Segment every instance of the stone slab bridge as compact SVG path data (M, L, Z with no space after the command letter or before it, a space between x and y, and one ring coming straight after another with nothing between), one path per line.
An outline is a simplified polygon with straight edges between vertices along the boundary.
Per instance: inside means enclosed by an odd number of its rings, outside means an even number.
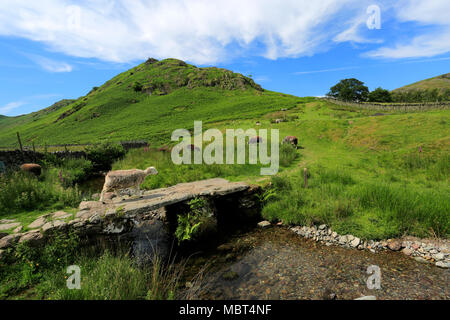
M122 235L131 233L145 223L159 221L164 225L169 234L175 230L177 223L177 216L189 211L188 201L197 198L203 198L208 215L207 231L218 231L239 228L243 225L257 222L260 218L260 205L258 196L261 190L259 186L253 186L240 182L230 182L224 179L218 178L188 183L183 183L170 187L141 192L142 196L129 196L117 197L104 202L98 201L85 201L80 203L79 210L76 214L61 212L43 215L27 226L23 226L27 232L19 232L6 235L0 238L0 251L13 246L17 243L28 242L33 245L43 244L48 236L58 231L67 232L71 229L81 236L94 237L103 235Z

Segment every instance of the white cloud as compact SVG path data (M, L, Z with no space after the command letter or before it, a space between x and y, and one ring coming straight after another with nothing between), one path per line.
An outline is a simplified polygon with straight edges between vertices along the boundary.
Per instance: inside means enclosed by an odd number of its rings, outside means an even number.
M34 95L22 98L21 101L10 102L2 107L0 107L0 114L2 115L6 115L19 114L16 109L26 106L32 105L35 104L42 103L43 100L53 99L54 98L61 97L61 94L37 94L39 95ZM40 109L43 107L41 106L36 109Z
M69 63L54 60L41 56L37 55L27 54L25 55L27 56L45 70L49 72L57 73L66 72L70 72L74 69L73 68Z
M238 56L263 56L270 59L307 56L324 51L339 42L382 43L381 39L372 39L380 33L367 31L367 7L374 4L374 0L285 0L281 1L267 0L113 0L42 0L38 1L20 0L1 0L0 5L0 35L20 37L45 43L50 50L82 58L97 58L105 61L127 63L151 57L161 58L174 57L200 64L209 64L226 61ZM428 57L450 51L450 0L399 0L395 2L384 0L376 1L382 9L382 24L388 18L403 22L412 22L422 26L435 26L436 30L421 34L405 33L402 42L382 47L369 53L370 57L402 58L407 57ZM68 63L44 60L39 64L50 72L68 72L72 68Z
M32 1L26 0L1 0L0 5L0 35L16 36L46 43L50 49L73 56L88 58L97 58L108 61L127 62L152 56L159 58L174 57L202 64L224 61L236 55L258 55L273 59L284 57L299 57L326 50L333 38L348 28L346 21L357 15L365 14L369 0L325 0L321 1L301 0L286 0L282 2L270 0L153 0L117 1L95 0L89 1L49 0ZM49 70L69 70L67 65L59 67L46 63Z
M2 107L0 107L0 114L4 115L8 115L11 111L20 107L24 105L25 103L26 102L16 101L18 102L13 102L9 103Z
M431 27L432 31L423 31L422 33L395 45L383 47L367 53L367 56L379 58L392 58L396 59L405 58L432 57L450 52L450 1L446 0L434 0L430 1L416 0L403 0L398 2L394 8L396 12L396 18L401 22L407 22L414 23L421 27Z

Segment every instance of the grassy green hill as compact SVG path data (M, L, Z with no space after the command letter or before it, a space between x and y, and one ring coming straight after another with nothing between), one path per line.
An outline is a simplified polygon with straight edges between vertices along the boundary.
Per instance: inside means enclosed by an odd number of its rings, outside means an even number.
M15 117L0 118L0 147L16 146L16 131L20 132L24 145L30 144L33 139L36 145L74 143L90 143L106 140L114 141L121 140L147 139L154 145L166 144L173 130L180 128L192 129L194 120L201 120L205 123L234 119L256 118L268 112L292 108L301 103L310 101L314 98L301 98L264 90L250 78L224 69L216 68L200 68L175 59L160 60L150 59L148 61L118 75L99 87L93 88L87 95L76 100L63 100L45 109L26 115Z
M20 132L25 145L34 139L36 144L88 143L109 140L147 139L154 147L168 143L173 130L179 128L192 129L194 120L203 120L206 127L214 127L224 131L229 128L255 128L256 121L260 122L260 128L276 128L280 130L280 139L289 134L297 136L301 146L299 150L284 146L281 150L282 163L279 174L273 178L261 176L257 165L174 165L167 154L146 149L133 150L113 165L113 169L145 168L154 165L161 174L145 181L141 187L151 189L189 181L217 177L260 184L272 183L270 198L263 211L263 216L269 220L302 225L326 223L342 234L353 234L365 239L383 239L405 235L449 237L450 228L450 199L449 195L450 151L450 109L417 112L371 111L354 107L339 106L317 98L301 98L264 90L251 79L224 69L195 67L173 58L161 61L151 60L119 75L75 101L63 101L41 111L20 117L0 118L0 145L14 146L16 142L16 130ZM23 197L19 182L5 182L11 191L11 196L4 196L4 202L9 205L12 199L19 203ZM58 181L58 172L67 172L65 168L50 168L48 185ZM306 166L310 175L308 187L303 188L303 170ZM28 219L43 212L31 213L27 210L16 215ZM276 118L286 118L287 122L273 123ZM42 188L36 185L34 193L39 193ZM63 192L76 192L70 189Z
M450 89L450 73L449 73L428 79L423 80L412 84L410 84L394 90L394 92L398 92L414 90L419 90L436 89L441 90Z

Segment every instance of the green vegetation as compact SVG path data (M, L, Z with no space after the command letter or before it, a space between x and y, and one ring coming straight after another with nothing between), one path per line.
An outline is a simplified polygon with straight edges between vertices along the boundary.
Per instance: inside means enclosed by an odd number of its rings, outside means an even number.
M205 213L204 210L205 204L205 200L200 198L196 198L188 202L190 209L190 211L185 214L178 215L178 223L177 228L175 232L175 236L180 244L185 241L189 241L195 236L198 229L202 223L203 218Z
M359 180L354 179L350 172L343 168L329 169L318 167L312 170L307 189L302 186L303 178L300 174L296 176L272 178L274 195L264 208L263 213L264 217L273 220L281 220L287 223L305 225L326 223L339 233L344 234L351 233L367 239L383 239L410 234L421 236L437 235L443 237L447 237L449 232L449 203L448 192L439 190L429 190L387 181L391 176L387 179Z
M68 207L77 207L80 201L82 196L77 187L63 187L64 181L60 181L58 175L58 169L45 170L40 178L19 172L6 175L0 175L0 209L0 218L15 218L21 214L32 211L55 210L59 210Z
M148 140L152 146L160 146L168 143L173 130L181 128L192 129L195 120L202 120L204 124L220 121L257 118L267 113L292 108L303 102L313 101L313 98L301 98L264 90L251 79L224 69L214 68L198 68L173 58L155 62L149 61L116 76L97 89L69 104L55 109L50 112L36 112L24 116L0 118L0 147L17 147L16 131L20 133L24 145L31 145L33 140L36 145L73 144L144 139ZM133 87L138 83L143 87L137 91Z
M63 161L47 154L43 162L44 170L42 177L36 178L19 173L0 175L0 218L15 218L21 222L30 222L44 211L77 207L82 197L76 185L98 170L156 167L160 174L147 177L141 188L154 189L191 181L220 177L235 181L245 181L262 185L266 188L260 199L263 204L263 217L273 221L305 225L326 223L340 234L352 234L364 239L383 239L407 235L449 238L450 208L450 141L449 110L435 110L424 112L398 113L389 110L381 112L342 106L314 98L300 98L263 90L249 78L218 68L198 68L173 59L149 61L121 74L77 100L63 101L36 113L14 118L0 117L0 145L13 146L19 130L25 143L47 144L148 139L152 146L171 145L170 134L176 128L192 129L194 120L203 120L205 129L254 129L257 122L261 129L280 129L280 139L290 134L299 138L299 150L287 144L280 147L280 170L277 176L263 178L260 174L261 165L174 165L169 153L147 148L132 150L125 154L123 148L111 143L88 147L88 160L67 159ZM20 244L15 254L9 252L6 259L0 260L0 298L89 299L172 299L177 297L178 280L183 271L182 264L163 263L157 256L149 267L138 267L127 252L83 252L76 235L58 235L45 247L38 249ZM345 100L376 101L421 101L436 99L436 90L418 95L417 91L390 93L380 88L369 94L363 83L355 79L348 79L332 90L331 95ZM197 230L202 228L203 201L196 199L190 203L190 212L179 217L176 235L180 243L194 238ZM82 267L82 290L69 291L65 286L65 268L72 263ZM308 169L308 185L304 185L304 168ZM438 97L449 95L444 87L438 93Z
M445 89L439 90L435 88L433 89L417 89L394 91L391 94L393 102L404 103L412 103L435 102L439 102L450 101L450 89Z
M31 247L26 243L20 243L15 252L10 251L5 259L0 260L0 299L20 298L25 299L72 300L97 300L174 299L179 287L179 280L183 272L184 263L175 263L171 261L165 263L156 255L148 265L138 267L127 251L119 250L115 253L107 250L103 251L93 248L81 249L80 240L75 234L57 234L52 237L46 246L39 248ZM78 265L81 270L81 290L69 290L66 285L68 275L65 268L70 265Z
M211 164L213 165L202 164L198 165L192 164L175 165L171 159L171 154L168 152L158 152L154 150L149 150L145 149L138 149L130 150L124 158L114 163L113 170L124 170L132 168L146 168L153 166L159 171L158 175L154 176L148 176L141 187L144 189L153 189L166 187L180 183L222 177L233 181L237 181L245 179L256 179L261 178L260 174L261 164L252 165L247 163L245 164ZM280 147L280 160L281 170L290 166L299 156L298 151L290 145L284 145ZM248 161L248 148L246 158Z
M448 73L435 77L416 82L394 90L395 92L399 91L420 90L438 89L438 90L442 91L446 89L450 89L450 73Z
M450 74L444 74L439 76L424 80L396 89L391 92L392 96L394 102L404 102L408 103L415 102L435 102L450 101Z
M369 93L367 86L364 86L364 82L362 82L354 78L346 79L342 80L337 84L335 86L331 87L330 91L327 96L335 98L339 100L346 101L366 101L368 97Z
M264 216L269 219L301 224L327 223L337 231L356 235L362 238L381 239L407 234L425 237L434 236L448 237L450 216L449 173L450 129L446 120L450 114L448 110L422 112L404 114L387 111L382 115L375 111L339 106L323 101L314 101L289 110L285 114L292 120L276 124L272 123L273 118L282 118L279 114L270 113L258 119L262 128L278 128L281 136L292 135L298 136L301 149L297 150L288 145L282 146L280 150L282 168L279 175L286 187L274 187L265 202ZM267 183L269 179L259 176L259 166L243 165L185 165L177 166L172 163L168 154L134 149L122 160L113 165L113 169L145 168L152 165L160 171L159 175L148 177L142 187L150 189L191 181L216 177L223 177L233 181L240 180L261 184ZM221 122L209 125L223 131L227 128L253 128L255 120ZM308 189L303 188L303 167L308 167L310 174Z
M373 91L370 92L368 96L368 101L371 102L379 102L386 103L393 102L393 99L391 94L389 90L383 89L380 87L379 87Z
M324 102L308 104L300 113L300 121L280 125L282 132L297 135L303 148L299 168L283 172L273 179L270 197L263 211L265 218L299 224L326 223L342 234L350 233L363 238L377 239L401 236L405 234L427 237L434 236L448 237L450 217L449 170L450 129L444 119L448 116L449 110L409 114L390 114L379 116L370 116L367 111L341 107ZM310 173L308 188L303 189L303 167L307 167Z
M446 74L441 76L423 81L397 89L391 92L380 87L370 92L363 82L353 78L341 80L340 82L331 88L327 96L343 101L356 102L363 102L392 103L414 103L437 102L450 101L450 74Z
M93 163L93 170L97 171L104 170L110 170L113 162L121 158L125 155L125 151L123 147L119 144L110 143L109 141L104 143L86 147L85 153L86 152L87 159Z

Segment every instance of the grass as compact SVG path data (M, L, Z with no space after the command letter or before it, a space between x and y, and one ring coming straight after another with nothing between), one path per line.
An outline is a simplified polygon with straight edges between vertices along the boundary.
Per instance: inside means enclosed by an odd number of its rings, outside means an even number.
M7 258L0 261L0 299L79 300L163 300L176 298L180 286L179 281L184 271L185 263L172 260L165 262L155 255L149 264L138 266L128 251L119 249L114 252L110 250L91 247L81 248L79 239L73 234L60 234L55 236L42 248L29 247L26 243L20 244L15 253L10 253ZM65 269L70 265L76 265L80 267L81 273L81 290L69 290L66 284L68 276Z
M450 215L449 171L450 129L447 121L443 121L449 114L448 110L421 112L406 114L388 112L379 117L378 112L338 106L322 101L302 104L285 112L292 120L278 124L272 123L273 117L279 115L269 114L260 118L237 121L222 121L209 125L223 131L227 128L253 128L257 119L261 124L261 128L275 128L280 130L280 139L287 135L298 136L301 149L292 154L292 149L281 149L283 167L278 176L271 180L274 185L279 181L266 203L263 213L265 218L296 224L327 223L340 233L350 233L366 239L382 239L406 234L424 237L437 236L448 238ZM269 179L260 176L258 167L246 166L174 166L167 155L150 152L146 155L142 150L135 150L114 165L115 169L143 168L153 165L160 171L160 175L149 177L142 186L151 189L188 181L219 177L264 185ZM308 168L310 176L308 189L303 188L303 167Z
M0 186L1 190L0 197L0 218L15 218L24 214L32 212L38 213L51 210L61 210L68 207L72 208L77 207L82 198L81 192L75 187L64 188L59 180L57 170L45 170L40 178L19 172L13 173L6 176L0 176ZM35 215L27 214L28 219Z
M158 152L154 150L142 149L137 149L129 151L125 158L116 162L113 166L113 170L120 170L134 168L144 169L153 165L159 171L158 175L147 177L141 187L144 189L155 189L169 186L184 182L189 182L220 177L235 181L243 179L257 179L261 178L260 174L261 164L251 165L253 164L215 164L211 165L203 164L189 164L176 165L172 162L170 153ZM294 148L288 145L285 145L280 148L280 161L281 169L288 167L298 158L298 153ZM246 159L248 159L248 149L247 151Z
M421 90L434 89L436 88L442 90L446 89L450 89L450 74L444 74L439 76L427 79L411 84L404 86L393 91L395 91Z
M113 78L97 89L73 102L45 112L41 111L23 116L0 118L0 146L5 147L17 146L16 131L20 132L23 145L30 145L33 140L36 146L60 144L73 144L92 143L102 141L117 141L147 139L153 146L160 146L168 143L173 130L181 128L192 129L194 120L201 120L206 124L212 122L255 118L270 112L278 111L284 108L290 109L301 103L314 100L311 98L303 98L267 91L262 91L250 79L223 69L211 68L197 68L190 65L182 66L171 58L156 64L142 64ZM156 89L150 94L145 91L136 92L132 87L135 82L141 82L146 87ZM161 95L161 90L168 94Z
M445 190L425 190L416 186L406 186L399 183L389 183L382 180L356 180L344 169L326 169L322 167L312 170L307 189L303 187L303 177L299 175L274 178L272 182L275 196L266 205L263 210L263 216L268 219L277 221L282 219L285 223L307 225L324 223L332 226L335 231L342 234L350 233L365 239L385 239L393 237L399 237L406 234L424 237L434 235L448 238L449 232L449 196Z

